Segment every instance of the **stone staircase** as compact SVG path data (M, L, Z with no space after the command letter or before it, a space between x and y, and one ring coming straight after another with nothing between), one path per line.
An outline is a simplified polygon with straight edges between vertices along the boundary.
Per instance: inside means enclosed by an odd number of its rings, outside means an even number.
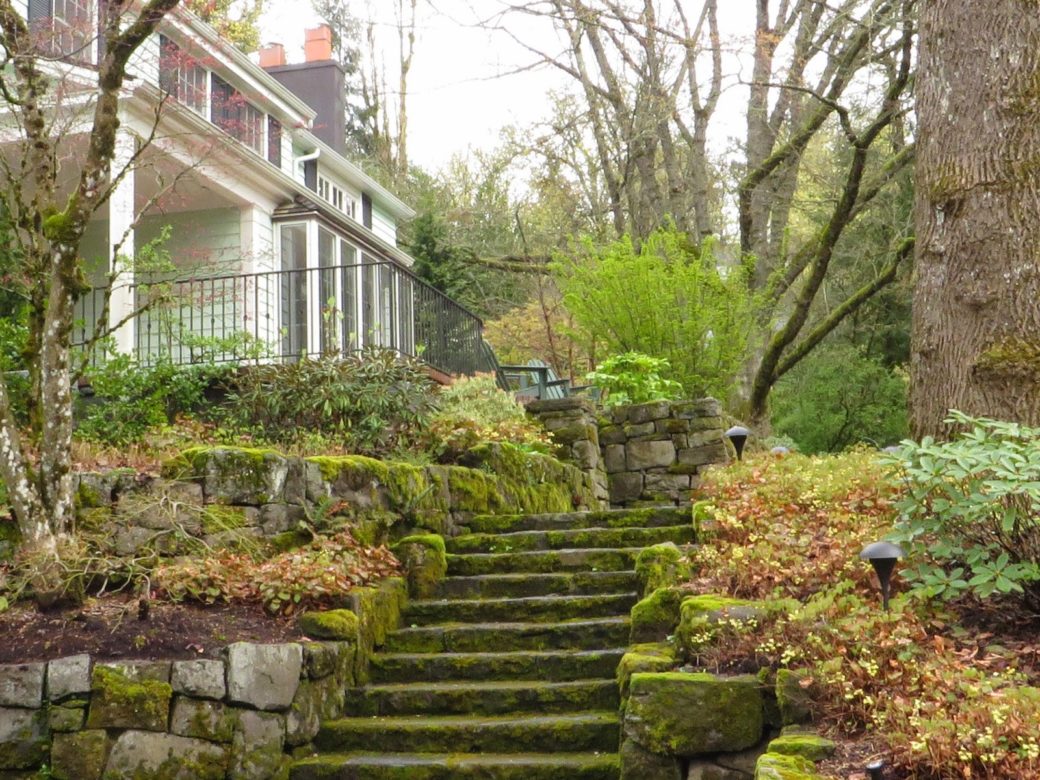
M448 578L440 584L439 599L411 602L401 628L390 635L384 648L372 658L371 685L347 691L347 718L324 723L315 741L319 754L296 762L291 771L292 780L452 780L463 777L502 780L618 780L619 696L614 673L629 638L629 610L638 598L634 562L641 548L668 540L681 544L694 540L689 509L666 508L544 515L475 517L471 534L448 540Z

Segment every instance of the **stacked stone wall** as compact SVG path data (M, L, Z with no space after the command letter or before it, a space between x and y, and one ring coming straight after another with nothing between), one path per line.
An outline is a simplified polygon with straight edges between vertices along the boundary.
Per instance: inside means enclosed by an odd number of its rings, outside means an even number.
M552 433L560 448L559 455L583 469L612 507L635 507L685 504L699 483L699 474L707 465L727 462L728 454L723 437L723 423L720 402L709 398L691 401L665 401L615 407L596 417L591 402L580 399L570 398L533 402L527 410Z

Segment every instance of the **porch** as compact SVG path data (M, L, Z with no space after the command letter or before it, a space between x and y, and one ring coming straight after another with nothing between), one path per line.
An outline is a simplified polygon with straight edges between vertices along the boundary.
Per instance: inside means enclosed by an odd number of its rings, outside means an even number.
M142 366L164 361L179 365L205 362L261 362L353 353L369 347L385 348L419 359L438 372L452 376L494 371L483 348L481 319L398 264L364 257L358 262L288 270L123 282L119 289L94 288L78 302L74 342L81 345L90 339L94 324L103 316L106 295L126 300L139 315L125 326L122 343L132 345L132 353Z

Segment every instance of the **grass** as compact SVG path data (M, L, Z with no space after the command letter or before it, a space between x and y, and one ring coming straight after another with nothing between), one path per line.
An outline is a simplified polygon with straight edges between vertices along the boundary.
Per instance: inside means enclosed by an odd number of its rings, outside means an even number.
M916 778L1040 778L1040 690L1032 686L1039 682L1035 637L1008 616L994 621L1001 606L968 601L941 605L901 594L898 574L890 613L881 610L876 577L858 555L863 546L884 536L896 518L892 504L897 489L874 452L858 451L836 457L760 456L710 473L698 498L712 502L714 519L706 525L706 542L692 555L697 574L690 585L695 591L755 599L791 598L790 608L777 617L750 625L727 625L694 650L689 661L711 670L760 667L800 669L813 695L818 726L848 740L864 738L882 748L897 771Z

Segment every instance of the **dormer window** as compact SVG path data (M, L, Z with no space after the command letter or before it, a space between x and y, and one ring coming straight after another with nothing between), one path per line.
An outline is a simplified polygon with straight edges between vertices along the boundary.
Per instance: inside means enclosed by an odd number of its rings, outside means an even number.
M94 51L93 42L97 32L93 17L94 0L29 0L27 17L34 35L38 36L41 48L54 56L66 57L74 61L83 63L92 62Z
M264 154L264 113L245 99L242 95L227 82L213 74L211 81L211 121L230 135L251 148L259 154Z
M160 88L179 102L201 115L206 116L208 76L208 72L174 42L165 36L160 36L160 70L159 74Z

